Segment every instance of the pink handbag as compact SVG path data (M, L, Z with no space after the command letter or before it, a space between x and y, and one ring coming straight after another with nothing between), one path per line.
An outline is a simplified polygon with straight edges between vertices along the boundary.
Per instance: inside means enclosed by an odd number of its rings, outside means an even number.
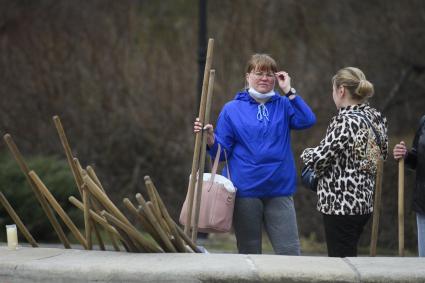
M210 233L225 233L231 231L235 197L236 195L236 190L230 180L220 175L216 174L221 150L219 146L214 162L211 174L205 173L204 174L200 207L198 229L199 232ZM188 196L186 196L186 199L183 205L180 216L179 221L182 225L186 225ZM224 151L226 162L227 173L230 179L230 177L227 160L227 153ZM194 217L194 208L191 215ZM195 190L195 198L197 193Z

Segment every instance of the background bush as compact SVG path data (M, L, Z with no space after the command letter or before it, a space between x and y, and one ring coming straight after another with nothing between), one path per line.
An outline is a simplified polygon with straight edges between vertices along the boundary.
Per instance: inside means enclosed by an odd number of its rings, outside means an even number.
M17 164L9 154L2 152L0 155L0 189L35 239L41 242L52 241L59 242L59 240L42 208ZM82 215L68 200L69 195L79 196L72 174L66 161L60 159L56 156L37 156L27 159L30 170L34 170L62 207L75 222L81 226L83 223ZM0 226L3 227L8 224L14 223L2 206L0 206ZM0 241L6 241L6 233L0 233ZM25 241L23 237L20 236L21 241ZM58 215L57 217L60 223L62 223ZM65 234L68 230L64 227Z

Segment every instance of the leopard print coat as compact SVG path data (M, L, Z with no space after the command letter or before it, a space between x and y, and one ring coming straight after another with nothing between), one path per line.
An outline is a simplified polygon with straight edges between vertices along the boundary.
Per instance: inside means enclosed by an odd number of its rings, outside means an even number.
M324 214L341 215L360 215L373 213L373 196L378 160L387 158L388 149L387 122L380 112L366 104L353 105L340 109L338 114L332 118L325 137L316 148L306 148L301 156L305 164L314 170L319 179L317 192L318 198L317 209ZM365 119L366 116L380 137L381 144L379 147L374 132ZM357 113L363 113L363 117Z

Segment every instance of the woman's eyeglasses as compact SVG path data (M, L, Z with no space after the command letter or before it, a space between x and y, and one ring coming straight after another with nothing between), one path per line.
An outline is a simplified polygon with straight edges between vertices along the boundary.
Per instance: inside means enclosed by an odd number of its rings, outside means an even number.
M275 74L273 73L257 72L251 72L252 75L253 73L254 78L257 79L261 79L265 76L268 79L273 79L275 78Z

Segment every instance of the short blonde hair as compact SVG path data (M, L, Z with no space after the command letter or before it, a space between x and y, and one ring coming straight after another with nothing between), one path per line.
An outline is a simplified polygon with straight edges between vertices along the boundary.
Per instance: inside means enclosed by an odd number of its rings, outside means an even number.
M276 62L270 55L266 54L253 54L247 64L246 70L247 74L254 70L255 71L259 70L257 71L271 72L276 73L277 71L277 66Z
M372 83L367 80L363 72L359 69L355 67L346 67L341 69L333 76L332 80L332 84L336 87L344 86L349 92L353 99L358 100L364 100L373 96L374 92L374 88Z

